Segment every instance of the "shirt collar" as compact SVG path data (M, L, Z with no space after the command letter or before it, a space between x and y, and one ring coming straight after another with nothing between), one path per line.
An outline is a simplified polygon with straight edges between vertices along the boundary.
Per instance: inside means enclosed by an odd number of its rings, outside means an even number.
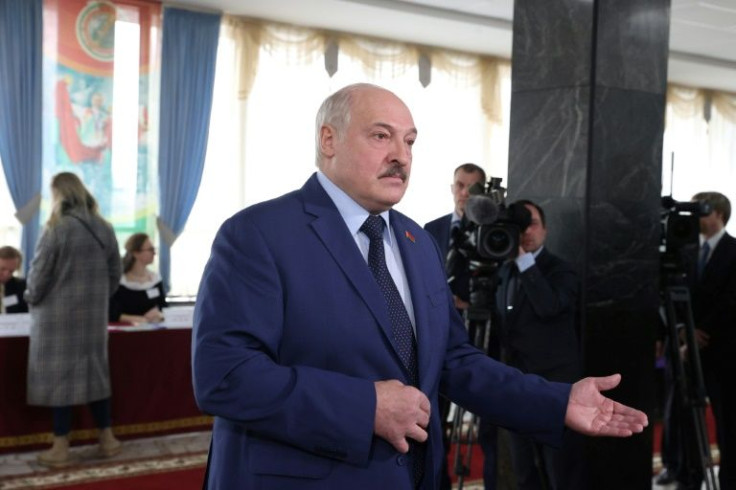
M361 206L340 188L336 185L322 172L318 170L317 179L325 191L334 203L347 226L352 236L358 235L361 227L370 213ZM384 229L384 238L391 244L390 222L389 218L390 214L388 210L380 213L386 225Z
M718 243L725 233L726 231L725 227L706 240L702 234L700 237L701 247L706 242L709 244L710 250L714 250Z

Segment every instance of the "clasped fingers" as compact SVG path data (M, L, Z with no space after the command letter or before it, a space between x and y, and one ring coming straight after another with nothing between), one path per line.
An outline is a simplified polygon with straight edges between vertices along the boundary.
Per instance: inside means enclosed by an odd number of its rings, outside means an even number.
M431 414L431 405L426 395L419 390L411 386L405 385L397 380L375 382L377 401L374 432L392 444L399 452L406 453L409 449L408 438L421 442L426 441L428 436L426 430Z

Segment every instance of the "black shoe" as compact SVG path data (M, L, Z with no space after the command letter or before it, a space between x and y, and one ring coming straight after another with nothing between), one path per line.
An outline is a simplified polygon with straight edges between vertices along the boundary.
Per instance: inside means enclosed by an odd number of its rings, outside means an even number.
M667 485L675 481L675 476L666 468L655 478L655 484L662 486Z
M700 490L702 485L703 484L699 482L697 483L686 483L678 482L676 488L676 490Z

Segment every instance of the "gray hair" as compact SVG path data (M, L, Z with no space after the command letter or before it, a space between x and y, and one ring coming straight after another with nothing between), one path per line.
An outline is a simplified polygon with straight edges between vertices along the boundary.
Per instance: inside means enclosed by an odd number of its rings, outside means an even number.
M361 90L368 89L373 89L386 90L376 85L365 83L357 83L346 86L332 94L324 100L317 112L315 130L315 141L316 147L315 162L317 167L321 169L322 154L320 142L320 136L321 128L325 125L330 125L334 130L337 137L342 138L350 122L351 116L351 106L354 93Z

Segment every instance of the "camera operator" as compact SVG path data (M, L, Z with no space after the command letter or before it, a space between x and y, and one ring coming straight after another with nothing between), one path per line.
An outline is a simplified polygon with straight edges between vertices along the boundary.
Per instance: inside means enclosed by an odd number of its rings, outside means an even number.
M579 279L572 266L548 251L544 246L547 233L544 211L539 205L527 200L520 200L514 204L526 206L531 214L531 223L521 234L518 256L504 263L499 270L499 285L496 292L496 303L501 321L500 337L503 361L527 373L538 374L551 381L571 382L581 377L581 365L577 324L577 305L579 290ZM510 434L512 462L519 490L548 488L566 490L591 488L586 481L581 461L582 439L571 432L567 432L562 447L558 449L538 445L528 438L514 433Z
M471 163L464 163L455 169L451 190L455 206L453 212L436 219L425 224L424 228L435 238L443 255L447 257L451 244L454 229L461 228L465 212L465 204L469 196L469 189L477 184L483 184L486 179L485 171L478 165ZM455 278L449 282L453 294L456 308L461 311L469 307L469 280L468 265L466 261L458 261L453 271L448 271L448 275Z
M720 452L719 484L721 490L731 490L736 488L736 471L734 457L736 446L736 394L732 387L736 372L736 239L725 231L731 212L731 206L727 196L717 192L700 192L693 197L693 201L704 201L709 204L712 210L709 214L700 217L701 245L696 266L689 273L696 338L701 352L702 369L706 388L716 424L717 440ZM700 483L696 482L691 488L700 488Z
M465 163L455 168L451 190L455 206L453 212L436 219L425 224L424 229L430 233L436 241L443 256L447 257L452 246L453 230L463 228L463 221L465 214L465 203L469 196L469 189L477 184L484 184L486 179L485 171L479 166L473 163ZM470 275L468 261L460 256L451 266L453 270L448 272L449 284L452 291L456 307L461 315L469 306L469 283ZM447 468L447 462L445 457L442 475L441 490L450 490L451 484ZM447 399L442 398L440 401L441 419L446 424L451 404ZM445 439L445 454L449 449L449 440ZM447 429L443 433L447 436Z

